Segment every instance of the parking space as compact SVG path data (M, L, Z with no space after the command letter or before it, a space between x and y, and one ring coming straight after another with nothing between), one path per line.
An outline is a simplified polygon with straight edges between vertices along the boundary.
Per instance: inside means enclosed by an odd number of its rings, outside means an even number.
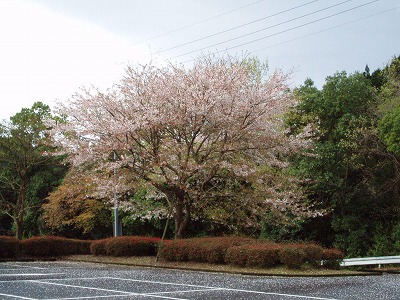
M290 278L246 276L212 273L182 271L161 269L128 267L70 262L39 262L17 263L0 263L0 299L28 299L33 300L52 299L56 300L79 299L250 299L254 300L263 299L273 300L280 299L318 299L322 300L345 299L400 299L399 283L400 279L397 275L358 277L319 278Z

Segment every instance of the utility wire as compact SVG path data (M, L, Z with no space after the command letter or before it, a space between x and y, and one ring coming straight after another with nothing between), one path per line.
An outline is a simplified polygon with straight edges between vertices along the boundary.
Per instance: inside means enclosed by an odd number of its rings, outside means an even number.
M264 1L266 0L260 0L237 8L220 14L211 17L200 21L177 28L170 31L153 36L136 43L133 45L137 45L145 42L151 40L179 31L180 31L187 28L209 21L231 13L242 9L256 4Z
M163 53L164 52L184 46L190 44L209 38L215 36L246 26L266 19L294 10L308 5L317 2L321 0L314 0L304 4L296 6L292 8L278 12L279 13L272 14L262 18L234 27L225 30L200 38L175 46L156 52L155 54ZM349 1L345 1L343 2L348 2L353 0L347 0Z
M289 43L295 41L314 35L321 33L347 25L361 21L369 18L395 10L399 8L400 7L395 7L376 13L351 21L336 25L325 29L295 38L295 39L288 40L280 43L274 44L264 48L253 51L251 52L255 53L261 51L278 46Z
M375 0L343 11L324 17L320 18L316 20L305 23L285 30L276 33L260 38L244 43L225 49L225 51L227 51L246 45L262 40L278 35L284 33L315 23L323 20L328 19L341 14L360 8L379 1L381 0ZM195 50L191 51L172 57L172 59L174 59L180 57L209 48L227 42L227 41L215 44Z
M304 18L309 16L332 8L343 4L351 1L353 0L348 0L341 2L309 13L303 15L289 20L266 27L243 35L239 36L220 42L211 45L206 47L204 47L198 50L203 50L212 47L216 46L229 42L248 36L279 26L285 24ZM186 53L182 55L189 54L190 53Z

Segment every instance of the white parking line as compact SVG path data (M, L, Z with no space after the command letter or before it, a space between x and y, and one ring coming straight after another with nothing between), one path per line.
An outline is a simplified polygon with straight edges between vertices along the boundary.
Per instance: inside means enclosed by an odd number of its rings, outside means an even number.
M67 273L20 273L16 274L12 273L13 274L0 274L0 279L2 275L3 276L6 277L11 276L37 276L54 275L63 275Z
M190 287L194 287L203 288L207 290L220 290L233 291L249 293L258 294L272 295L289 297L296 298L310 299L317 300L337 300L339 299L329 298L319 297L300 295L287 294L279 293L267 292L257 291L247 290L237 289L233 289L217 287L210 286L194 285L187 284L173 283L164 282L152 281L143 280L129 279L122 278L108 277L103 277L118 280L130 281L137 282L154 283L168 285L186 286ZM169 292L174 294L174 291ZM187 291L190 292L190 290Z
M18 296L7 294L0 293L0 297L1 296L11 297L19 299L33 300L37 300L38 299L30 298L26 297Z
M41 267L29 266L28 264L28 266L19 264L17 263L4 263L5 265L16 266L14 267L25 268L40 269L47 269L43 267Z
M67 273L21 273L19 274L0 274L0 283L7 282L15 282L30 281L34 279L40 279L41 276L44 280L44 277L53 276L64 275ZM12 280L1 280L5 278L9 278ZM18 277L21 277L25 279L18 279Z
M142 295L149 296L165 294L172 293L185 293L196 292L213 291L224 290L224 288L214 288L216 289L210 288L205 288L207 289L190 290L170 291L160 292L144 293L140 295Z
M272 295L288 297L297 298L309 299L320 300L338 300L340 299L330 298L319 297L300 295L288 294L278 293L268 292L254 291L250 290L232 289L225 288L222 290L233 291L249 293L258 294Z
M78 288L90 290L101 291L113 293L117 293L119 295L106 295L85 297L65 298L52 299L55 300L92 299L111 298L135 296L150 297L175 300L185 300L187 299L170 296L172 297L167 296L167 294L172 294L196 292L230 291L242 293L266 295L315 300L338 300L338 299L322 297L290 294L259 291L241 289L227 288L211 286L197 285L180 283L144 280L124 278L114 277L90 277L82 278L76 277L78 278L61 278L49 279L50 281L43 279L31 280L27 279L19 281L33 282L40 284L61 286L65 287ZM88 280L98 280L101 279L107 279L121 281L166 285L197 288L190 290L166 291L161 292L139 293L116 290L91 287L80 285L61 283L53 282L55 281ZM11 274L9 275L5 274L0 276L12 276L30 275L33 276L56 275L64 274L66 273L57 273L39 274L35 273L33 274ZM8 296L23 299L33 299L29 298L10 295Z
M46 300L73 300L88 299L92 299L111 298L118 297L118 298L134 296L138 296L149 297L165 299L176 300L191 300L189 299L182 298L168 297L154 295L138 294L131 293L133 294L120 295L116 295L100 296L90 296L86 297L68 298L63 298L45 299ZM32 299L35 300L40 300L38 299Z
M59 286L70 287L85 289L101 291L117 293L123 294L121 295L108 295L113 297L120 296L139 296L150 297L145 294L115 290L106 289L91 287L77 285L73 285L57 283L43 281L33 280L28 281L31 282L40 283L44 284L53 285ZM153 295L150 296L153 297L165 299L182 300L190 300L188 299L180 298L163 296ZM89 297L78 297L76 298L65 298L45 299L48 300L58 300L77 299L84 299ZM90 297L88 298L97 298L98 296ZM103 298L105 297L103 296L99 296Z

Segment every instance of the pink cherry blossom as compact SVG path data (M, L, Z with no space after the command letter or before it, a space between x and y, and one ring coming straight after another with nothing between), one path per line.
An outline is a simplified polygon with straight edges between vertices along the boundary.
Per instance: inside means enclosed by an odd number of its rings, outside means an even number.
M306 145L308 139L303 136L289 137L283 127L283 114L296 103L288 86L288 76L278 70L266 78L261 78L244 61L228 58L201 57L190 69L170 63L166 68L149 65L127 68L125 76L120 82L105 92L94 89L88 89L76 94L66 103L59 106L59 113L67 116L68 121L55 126L53 132L54 141L68 153L72 164L76 166L93 161L99 170L110 174L115 167L130 173L131 177L147 182L164 194L173 210L177 236L181 236L190 218L193 207L200 204L205 195L212 198L212 192L204 188L224 169L244 178L251 178L262 165L284 167L283 157L300 149ZM295 201L288 190L285 196L269 193L274 199L265 194L265 203L275 203L280 207L298 207L289 203ZM119 156L115 163L109 157L114 150ZM130 182L121 180L120 189Z

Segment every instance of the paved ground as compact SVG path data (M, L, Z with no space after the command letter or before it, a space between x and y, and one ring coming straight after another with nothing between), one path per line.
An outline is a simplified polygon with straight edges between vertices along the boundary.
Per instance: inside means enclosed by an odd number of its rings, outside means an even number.
M292 300L300 299L304 300L317 299L323 300L332 299L383 300L400 299L400 274L361 277L293 278L247 276L159 269L115 266L72 262L11 262L9 263L0 263L0 299L26 299L30 300L53 299L61 300L72 299L175 299L244 299Z

